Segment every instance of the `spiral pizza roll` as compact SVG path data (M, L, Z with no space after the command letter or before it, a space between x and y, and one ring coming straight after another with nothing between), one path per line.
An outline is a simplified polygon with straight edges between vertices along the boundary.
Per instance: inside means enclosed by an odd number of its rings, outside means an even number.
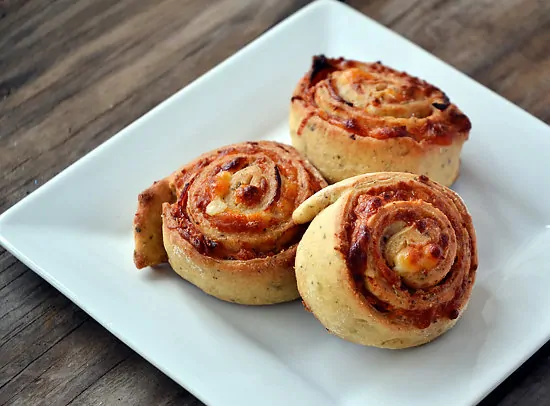
M206 153L141 194L135 221L136 250L134 257L137 268L168 260L175 272L207 293L223 300L245 304L268 304L293 300L298 297L294 269L294 262L297 243L305 230L305 226L293 223L292 212L300 204L327 184L315 168L300 156L293 147L274 142L263 141L235 144Z
M305 305L330 332L346 340L364 345L396 349L421 345L435 339L453 326L466 308L475 279L478 264L475 231L465 205L456 193L422 175L384 172L357 176L328 187L312 196L298 207L292 216L297 223L306 223L313 220L298 246L296 261L296 274L299 291Z
M290 128L292 144L316 166L327 180L331 183L364 173L385 171L408 172L425 175L446 186L450 186L458 176L462 146L468 138L471 125L469 120L447 97L441 90L419 79L377 63L364 63L351 60L327 58L321 55L314 57L311 69L299 82L291 99Z

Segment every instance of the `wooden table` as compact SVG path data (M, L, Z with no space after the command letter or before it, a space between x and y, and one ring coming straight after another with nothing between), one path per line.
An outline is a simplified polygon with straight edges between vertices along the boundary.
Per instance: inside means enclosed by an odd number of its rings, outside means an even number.
M272 26L303 6L307 1L277 0L202 1L195 0L0 0L0 205L1 213L163 100L229 56ZM68 404L197 405L201 403L124 345L72 303L0 247L0 405ZM353 6L405 36L548 123L550 118L550 0L515 0L489 1L475 0L441 1L374 0L349 2ZM483 403L534 405L550 404L550 344L546 344L541 350L491 394Z

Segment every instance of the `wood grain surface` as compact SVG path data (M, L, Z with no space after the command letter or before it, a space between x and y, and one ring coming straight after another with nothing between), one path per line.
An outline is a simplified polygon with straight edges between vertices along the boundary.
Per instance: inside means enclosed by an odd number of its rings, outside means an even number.
M308 1L266 0L0 0L0 205L0 213L5 210L163 100L220 62L304 5ZM0 405L116 405L197 405L201 403L119 341L76 306L0 247ZM550 0L415 0L349 1L354 7L396 31L548 123L550 118ZM550 405L550 343L542 349L484 400L483 404L520 405Z

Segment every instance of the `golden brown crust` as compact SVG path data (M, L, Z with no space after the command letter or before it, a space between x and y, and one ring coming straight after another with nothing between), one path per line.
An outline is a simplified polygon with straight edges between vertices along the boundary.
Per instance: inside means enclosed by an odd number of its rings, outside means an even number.
M178 199L172 206L172 215L177 221L176 230L192 243L195 249L202 254L226 260L243 260L272 255L294 244L302 233L302 226L297 226L291 219L292 213L297 206L315 192L326 186L326 182L314 167L308 162L291 146L269 141L234 144L204 154L175 173L172 178L172 187Z
M154 217L150 229L162 233L163 252L165 256L157 256L161 260L168 260L176 272L206 292L223 300L246 304L265 304L291 300L298 297L293 266L297 242L305 231L305 226L294 223L291 216L296 207L315 192L326 186L326 182L314 167L291 146L268 141L234 144L206 153L181 168L161 182L162 188L168 188L172 196L177 196L177 200L164 200L173 204L164 204L161 223L157 204L167 197L148 189L144 197L157 196L154 207L148 212ZM136 265L145 263L136 260ZM143 209L148 207L140 203Z
M157 182L138 195L138 206L137 211L134 217L134 239L135 243L134 258L134 263L138 269L166 262L168 258L163 244L162 233L162 222L161 218L162 206L163 202L173 202L175 198L169 184L168 179L164 179Z
M298 247L296 262L296 271L299 291L304 301L326 328L342 338L362 344L390 348L402 348L424 344L434 339L452 327L463 312L469 300L477 269L477 253L475 233L471 219L463 202L453 191L423 176L401 173L379 173L355 177L326 188L303 203L292 215L296 222L306 222L314 218Z
M193 245L173 229L177 226L177 219L173 218L172 210L169 204L165 204L163 212L164 220L163 225L164 241L170 263L175 272L207 293L222 300L239 304L254 305L262 305L286 302L296 299L298 295L294 270L294 262L296 251L296 244L272 256L242 260L225 260L204 255L198 252Z
M428 175L445 185L450 185L458 173L460 151L468 136L471 125L469 119L437 88L419 79L377 63L365 63L342 59L329 59L322 56L316 56L310 71L303 77L296 88L291 100L290 128L293 145L309 159L331 183L363 173L382 171L402 171Z

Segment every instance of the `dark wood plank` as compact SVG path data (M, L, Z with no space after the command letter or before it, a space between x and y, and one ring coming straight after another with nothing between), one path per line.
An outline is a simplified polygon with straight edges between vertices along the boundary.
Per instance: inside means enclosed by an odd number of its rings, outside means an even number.
M20 276L27 271L27 268L23 266L11 255L4 249L0 247L0 289L2 289Z
M0 350L0 403L8 393L12 392L12 384L18 380L14 379L19 376L36 360L44 355L48 350L81 325L88 317L85 313L31 272L26 272L22 277L18 278L4 289L11 289L6 293L0 292L3 300L11 306L2 306Z
M304 2L286 2L230 1L211 2L189 1L185 3L185 13L177 12L183 7L181 0L166 0L158 2L145 2L136 0L114 2L88 1L94 7L75 14L61 31L77 27L75 34L59 44L49 45L36 67L29 67L25 73L12 73L29 50L12 50L13 56L4 58L6 67L0 70L0 87L7 88L9 96L0 103L0 147L3 151L0 169L5 175L2 184L3 192L0 196L0 210L5 210L12 204L166 98L249 42L270 26L300 6ZM95 20L100 29L87 29L78 26L82 19ZM44 8L43 20L55 19L59 10ZM50 32L39 27L37 35L45 35ZM254 24L248 24L248 17L254 17ZM143 10L143 4L149 4L149 9Z
M150 406L154 404L159 406L180 405L198 406L203 404L182 388L177 386L174 382L164 375L160 373L150 364L146 362L136 354L133 355L115 367L97 381L73 401L70 405L96 405L102 402L107 405L121 404ZM167 392L167 388L172 389Z
M308 1L214 0L210 1L192 0L2 0L0 4L0 174L0 213L141 115L302 6ZM0 248L0 404L75 404L79 405L128 404L199 405L197 400L125 346L54 289ZM352 1L351 5L390 27L545 121L550 122L550 3L544 0L506 0L498 3L474 0L445 1L441 0L390 0ZM550 348L548 344L490 395L482 404L550 404Z
M163 1L38 1L2 3L0 30L0 168L4 175L0 181L0 213L163 100L220 62L305 3L298 1ZM196 405L200 403L136 354L126 363L130 351L79 309L2 249L0 258L0 404L97 404L107 397L108 403Z
M546 122L550 123L550 23L550 2L543 0L510 0L495 2L472 0L449 1L441 0L418 0L409 2L378 0L366 2L358 0L347 1L351 5L414 42L443 60Z
M95 322L90 320L78 324L65 335L60 335L61 339L57 345L52 346L30 362L23 371L14 377L6 386L0 398L0 403L8 405L53 404L68 404L93 383L103 376L130 356L131 350L119 341L113 338L106 330L99 328Z

